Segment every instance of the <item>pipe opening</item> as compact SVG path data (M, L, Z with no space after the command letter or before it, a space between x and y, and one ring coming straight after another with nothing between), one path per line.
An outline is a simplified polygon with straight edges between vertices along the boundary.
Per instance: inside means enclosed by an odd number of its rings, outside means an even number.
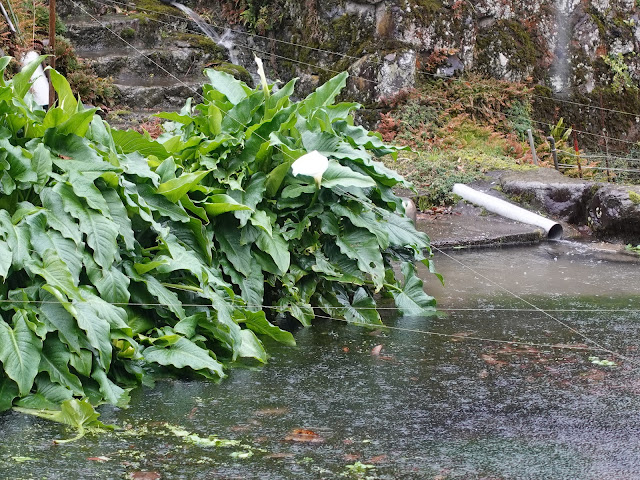
M563 227L559 224L554 224L549 230L547 235L549 240L558 240L562 238L563 234Z

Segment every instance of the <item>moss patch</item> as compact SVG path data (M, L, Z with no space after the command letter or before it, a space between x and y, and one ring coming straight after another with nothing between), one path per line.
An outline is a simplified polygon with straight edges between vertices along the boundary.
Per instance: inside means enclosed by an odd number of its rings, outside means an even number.
M636 205L640 205L640 194L637 193L633 191L629 191L629 199Z
M186 41L190 45L203 51L203 53L215 56L216 59L222 60L226 54L226 50L207 37L203 35L187 33L180 33L175 36L179 40Z
M509 60L508 68L515 73L524 74L532 70L537 63L540 53L528 31L519 22L508 20L499 20L492 28L479 33L476 42L476 50L478 54L479 70L488 73L495 58L499 53L503 53Z

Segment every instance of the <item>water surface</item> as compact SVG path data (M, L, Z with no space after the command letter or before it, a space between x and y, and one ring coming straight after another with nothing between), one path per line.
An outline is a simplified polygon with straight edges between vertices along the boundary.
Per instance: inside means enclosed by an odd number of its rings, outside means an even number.
M227 380L217 384L194 380L169 380L132 392L131 409L101 408L102 420L124 428L118 432L91 434L72 444L54 445L52 440L72 434L65 427L14 413L0 416L0 478L20 478L312 479L355 478L390 479L640 479L640 373L633 365L605 352L562 349L557 346L588 344L584 337L568 329L567 325L610 349L638 361L640 264L633 258L616 256L569 242L514 249L464 251L435 255L438 268L448 279L444 291L428 279L428 290L437 296L447 315L433 318L397 317L386 311L389 329L370 330L325 320L295 332L298 348L273 345L271 362L262 369L234 369ZM241 443L226 447L204 446L196 441L211 435ZM597 366L590 357L615 361L616 367ZM551 317L531 307L530 303L549 312ZM506 293L496 282L523 299ZM457 261L474 269L464 270ZM177 436L187 432L198 436Z

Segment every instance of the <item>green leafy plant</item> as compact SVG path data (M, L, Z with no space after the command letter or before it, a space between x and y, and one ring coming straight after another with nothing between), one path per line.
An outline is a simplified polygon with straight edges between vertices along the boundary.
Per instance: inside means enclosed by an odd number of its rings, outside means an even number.
M292 102L295 80L275 92L250 88L226 73L210 70L202 104L187 102L182 112L158 114L168 122L157 141L145 133L114 130L75 98L67 80L54 70L49 71L60 102L45 112L31 100L29 80L39 60L9 80L0 80L0 333L0 411L15 406L67 423L66 409L79 407L84 413L73 425L78 428L96 419L84 410L104 402L125 407L131 387L152 381L156 371L221 379L229 365L240 361L266 363L265 337L294 346L293 336L272 323L280 316L289 316L308 326L317 314L366 325L382 323L376 309L376 294L390 295L403 314L418 315L433 313L435 306L416 274L415 260L430 266L428 236L415 230L391 188L407 182L374 158L397 152L378 137L352 124L350 113L357 104L332 104L347 80L343 73L300 102ZM331 160L317 186L313 178L292 175L291 164L304 153L316 150ZM0 72L9 64L10 57L0 59ZM395 262L400 262L401 278L396 278Z
M613 76L611 86L614 91L619 93L625 90L637 90L638 88L635 81L632 78L630 72L629 67L625 61L625 56L620 52L616 54L611 53L606 55L602 55L601 58L609 68Z

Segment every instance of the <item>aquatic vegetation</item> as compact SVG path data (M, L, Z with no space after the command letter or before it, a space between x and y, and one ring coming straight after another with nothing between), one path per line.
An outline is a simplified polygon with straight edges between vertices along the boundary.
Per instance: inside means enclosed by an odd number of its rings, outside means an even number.
M396 154L399 148L384 144L379 137L353 125L350 113L358 104L333 102L346 83L346 74L340 74L300 102L292 102L295 80L269 95L260 88L253 89L225 73L208 69L200 105L188 100L180 113L162 113L164 132L155 140L145 133L115 130L75 98L65 77L51 69L51 79L60 100L46 112L31 101L29 80L40 59L10 80L0 80L0 301L0 412L13 407L74 426L80 434L98 419L92 407L104 403L126 407L131 387L152 383L157 372L220 379L234 362L266 363L265 338L295 346L294 336L273 324L276 319L289 316L308 326L318 313L358 324L380 324L374 294L387 293L405 315L433 314L435 300L425 293L413 263L418 260L431 267L428 237L414 229L392 187L410 185L374 157ZM328 159L319 187L292 173L292 164L314 149ZM399 260L403 278L399 279L391 265ZM9 65L10 57L0 59L0 72Z

